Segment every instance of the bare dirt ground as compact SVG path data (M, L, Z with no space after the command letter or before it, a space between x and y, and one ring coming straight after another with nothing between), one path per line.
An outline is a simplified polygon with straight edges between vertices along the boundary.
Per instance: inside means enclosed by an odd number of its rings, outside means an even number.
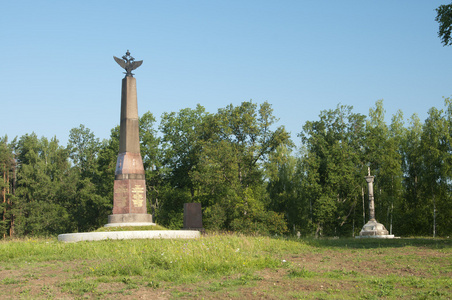
M56 261L50 262L34 263L29 267L25 265L19 265L13 268L5 269L0 266L0 299L82 299L86 298L101 299L277 299L293 299L310 298L314 299L395 298L402 294L411 298L429 298L447 299L451 297L452 282L449 280L449 291L438 285L440 292L429 297L429 292L435 290L435 280L443 278L452 278L451 258L449 253L427 248L416 247L404 248L360 249L329 249L297 254L288 254L284 259L288 266L277 269L266 269L256 272L252 276L241 274L217 279L194 281L194 283L174 285L167 281L154 286L152 283L131 285L127 282L107 280L103 282L98 278L95 286L90 286L90 278L83 278L84 271L91 262L77 261L66 263ZM406 286L406 282L413 282L412 286ZM81 284L68 285L70 281Z

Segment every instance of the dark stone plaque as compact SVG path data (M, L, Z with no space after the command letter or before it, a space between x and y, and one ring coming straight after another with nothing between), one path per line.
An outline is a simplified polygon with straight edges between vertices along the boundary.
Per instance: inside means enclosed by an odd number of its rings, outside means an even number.
M201 203L184 203L184 220L183 224L185 229L201 229L203 228L202 221L202 216Z

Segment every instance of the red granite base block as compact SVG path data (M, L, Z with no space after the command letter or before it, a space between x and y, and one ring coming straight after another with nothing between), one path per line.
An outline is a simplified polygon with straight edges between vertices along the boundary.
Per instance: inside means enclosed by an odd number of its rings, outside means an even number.
M127 213L145 214L147 213L146 202L146 189L145 180L129 179L123 180L115 180L114 185L114 199L113 214L129 214Z

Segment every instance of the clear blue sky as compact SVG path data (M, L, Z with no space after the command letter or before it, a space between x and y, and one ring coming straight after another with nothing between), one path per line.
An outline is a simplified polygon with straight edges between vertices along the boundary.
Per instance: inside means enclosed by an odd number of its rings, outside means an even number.
M122 70L113 59L113 55L120 57L129 49L134 58L145 61L134 73L137 80L139 115L150 110L159 121L163 112L178 111L183 108L195 108L198 103L213 113L229 104L237 105L251 99L256 103L267 101L273 106L274 114L292 135L296 145L300 142L296 135L307 120L317 120L321 110L336 108L338 103L354 106L354 112L366 114L378 99L384 99L387 122L399 108L407 119L416 112L423 122L430 107L444 108L443 98L452 96L452 47L443 47L437 35L438 27L435 8L450 1L419 0L347 1L234 1L187 1L42 1L2 1L0 5L0 53L2 58L0 108L0 137L6 134L11 138L34 132L40 137L57 137L62 145L66 145L70 129L83 124L90 129L101 139L109 137L111 129L119 123Z

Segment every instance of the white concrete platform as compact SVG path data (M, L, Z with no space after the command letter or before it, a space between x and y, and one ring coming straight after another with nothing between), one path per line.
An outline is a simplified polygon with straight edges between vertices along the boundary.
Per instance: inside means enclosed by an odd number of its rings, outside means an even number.
M155 223L143 222L136 222L132 223L109 223L104 225L104 227L118 227L135 226L153 226L157 225Z
M144 231L122 231L100 232L74 233L62 234L58 235L58 240L62 242L96 241L112 239L113 240L136 239L191 239L198 238L202 235L199 231L187 230L146 230Z

